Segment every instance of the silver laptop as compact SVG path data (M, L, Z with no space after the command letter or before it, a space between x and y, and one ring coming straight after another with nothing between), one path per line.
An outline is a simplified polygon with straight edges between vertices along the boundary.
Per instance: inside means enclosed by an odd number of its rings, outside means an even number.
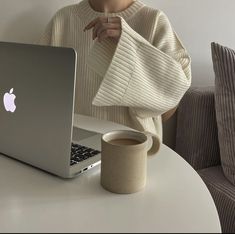
M52 47L0 42L0 152L1 154L18 160L63 178L71 178L88 170L100 163L101 134L89 132L85 132L80 129L73 129L73 121L77 55L73 49L67 48ZM85 139L84 136L90 136Z

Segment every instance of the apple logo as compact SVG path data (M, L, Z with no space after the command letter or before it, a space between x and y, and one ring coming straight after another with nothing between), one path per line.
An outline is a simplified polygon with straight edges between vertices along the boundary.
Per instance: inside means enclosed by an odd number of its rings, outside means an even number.
M15 101L16 97L13 93L14 89L12 88L9 93L5 93L3 100L4 106L7 112L11 112L14 113L16 109Z

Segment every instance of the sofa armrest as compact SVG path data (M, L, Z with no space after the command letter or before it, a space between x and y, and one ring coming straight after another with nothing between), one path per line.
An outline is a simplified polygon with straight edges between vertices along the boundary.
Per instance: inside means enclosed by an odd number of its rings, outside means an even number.
M177 122L176 145L176 152L180 155L187 161L197 170L219 165L220 163L220 155L218 137L218 133L215 108L214 87L194 87L190 88L181 101L178 110Z

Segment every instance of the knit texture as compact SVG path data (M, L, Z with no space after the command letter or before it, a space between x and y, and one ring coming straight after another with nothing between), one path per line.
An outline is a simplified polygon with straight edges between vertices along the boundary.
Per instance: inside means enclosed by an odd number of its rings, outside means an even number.
M58 11L48 25L38 44L45 45L72 47L78 52L78 61L75 108L75 112L79 114L95 117L99 119L107 120L122 124L141 131L148 131L159 136L159 143L161 143L163 138L162 127L162 115L177 106L184 95L191 85L191 59L177 35L174 31L166 15L161 11L147 6L139 0L134 1L126 10L116 13L104 13L95 11L90 5L88 0L84 0L77 4L66 7ZM92 40L92 30L84 33L83 30L88 23L97 17L105 15L111 17L117 16L121 18L122 30L121 37L117 45L110 39L100 42Z

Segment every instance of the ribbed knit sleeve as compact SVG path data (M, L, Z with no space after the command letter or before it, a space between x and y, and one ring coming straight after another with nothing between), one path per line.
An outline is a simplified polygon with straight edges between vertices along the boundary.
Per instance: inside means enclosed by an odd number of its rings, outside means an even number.
M191 85L191 61L190 57L172 28L167 16L159 10L156 14L154 37L153 43L151 43L144 38L130 27L126 21L121 16L122 29L122 33L118 44L116 45L110 39L100 42L96 41L90 51L87 62L90 68L100 75L103 80L97 93L93 101L93 105L98 106L123 106L130 107L135 114L142 118L153 117L161 115L177 106L184 95Z

